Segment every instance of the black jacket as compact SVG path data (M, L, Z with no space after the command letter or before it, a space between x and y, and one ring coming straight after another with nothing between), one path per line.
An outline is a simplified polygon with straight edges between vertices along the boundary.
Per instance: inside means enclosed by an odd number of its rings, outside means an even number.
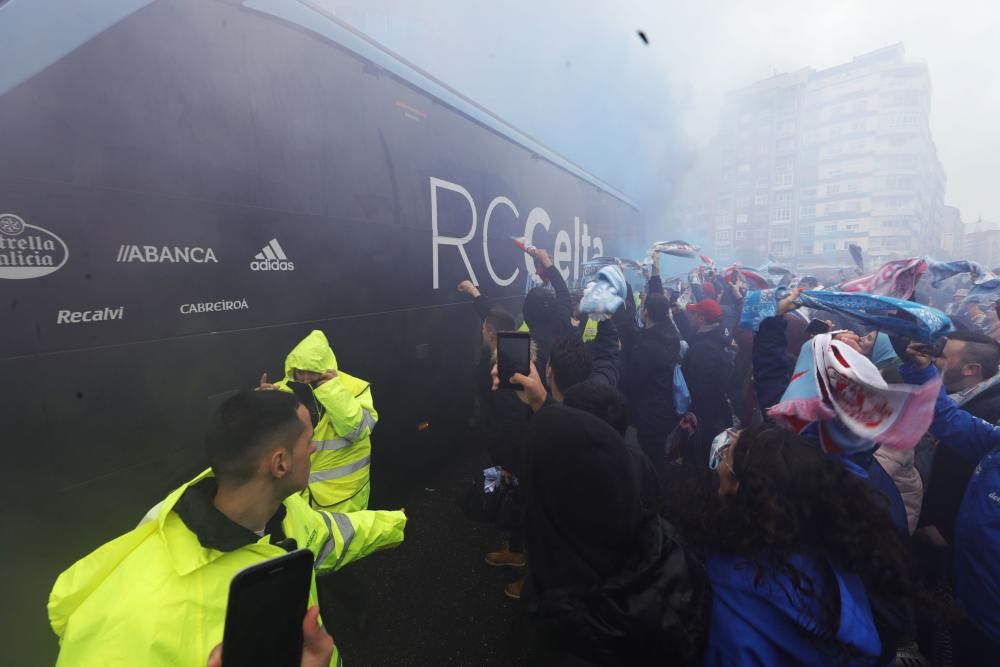
M733 356L730 350L730 339L724 327L719 323L712 329L702 332L692 332L688 339L689 348L682 364L683 373L691 395L691 411L698 417L699 425L706 434L712 436L731 425L732 413L726 392L733 370Z
M622 390L628 400L629 408L629 421L639 432L667 436L679 421L673 401L673 384L674 370L679 361L680 341L672 328L664 324L636 331L633 345L625 362L622 380Z
M549 661L541 664L591 664L613 666L664 664L697 664L704 636L708 588L700 565L686 553L672 526L660 516L657 478L649 460L636 448L626 445L620 435L598 417L557 404L541 409L534 417L528 433L523 488L525 495L525 534L532 565L524 596L544 623L551 638L565 656L576 656L576 661Z
M956 517L970 479L977 464L964 459L951 448L938 446L934 451L930 482L925 491L919 522L919 526L936 526L940 533L949 544L953 544ZM963 410L992 424L997 423L1000 418L1000 384L997 384L961 406Z
M494 361L491 351L484 348L475 372L476 392L476 402L472 420L472 428L476 438L486 447L492 463L516 474L519 472L523 449L522 445L531 409L519 400L514 391L492 391L492 368ZM483 295L475 300L475 306L481 318L485 318L491 306L490 301Z
M551 319L544 328L535 327L530 329L532 341L536 349L535 365L541 379L545 382L548 358L553 344L558 338L578 336L580 332L572 324L572 299L564 279L558 268L553 265L545 270L545 275L548 279L553 289L555 297Z

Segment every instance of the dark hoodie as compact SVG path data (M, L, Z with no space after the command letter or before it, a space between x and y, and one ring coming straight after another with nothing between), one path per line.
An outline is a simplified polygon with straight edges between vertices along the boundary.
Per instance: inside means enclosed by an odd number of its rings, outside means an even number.
M647 458L637 449L626 445L620 435L604 422L586 412L554 404L539 411L530 423L524 471L526 545L532 559L532 575L527 593L560 654L576 656L598 665L689 664L698 660L704 634L707 593L703 570L684 553L670 524L658 514L657 479Z
M551 266L543 273L553 288L537 287L530 290L524 300L522 312L536 350L535 365L541 379L545 381L548 356L553 344L558 338L578 336L579 332L571 324L572 304L571 296L562 275L555 266Z

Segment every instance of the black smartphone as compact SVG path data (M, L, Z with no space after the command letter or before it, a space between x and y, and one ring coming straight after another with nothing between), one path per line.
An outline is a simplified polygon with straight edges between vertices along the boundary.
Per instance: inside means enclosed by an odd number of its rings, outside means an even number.
M302 626L307 609L313 566L313 554L310 550L300 549L239 571L231 581L224 628L223 645L224 664L228 667L257 667L264 665L279 667L296 667L300 665L303 639Z
M497 337L497 369L499 380L499 386L506 389L523 390L520 385L510 383L509 378L517 372L527 376L530 372L531 337L528 332L498 332Z

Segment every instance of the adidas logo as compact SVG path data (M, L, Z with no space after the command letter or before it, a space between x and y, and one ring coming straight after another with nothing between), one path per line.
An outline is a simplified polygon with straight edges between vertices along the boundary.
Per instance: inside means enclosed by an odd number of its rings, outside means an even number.
M254 259L250 264L250 269L254 271L293 271L295 267L293 262L289 261L285 253L275 237L263 247L261 252L255 255Z

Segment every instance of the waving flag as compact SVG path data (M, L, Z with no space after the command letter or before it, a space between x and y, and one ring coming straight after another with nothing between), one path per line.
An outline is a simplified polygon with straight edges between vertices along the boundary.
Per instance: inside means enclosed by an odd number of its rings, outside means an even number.
M951 277L964 273L970 273L974 283L981 278L987 277L987 273L979 263L968 260L959 260L944 262L928 259L928 273L932 279L931 286L935 288L939 288L943 281Z
M732 283L737 276L752 290L770 289L771 285L767 278L754 269L737 265L734 265L724 270L724 277Z
M828 334L819 334L803 345L790 383L779 403L769 409L768 413L782 428L802 432L810 423L819 422L820 445L827 454L844 455L872 449L875 443L896 449L912 449L929 427L934 415L934 404L940 388L940 377L919 386L904 384L887 384L873 363L857 351Z
M849 251L852 258L860 271L864 272L864 261L862 248L856 244L849 244Z
M836 287L841 292L861 292L870 294L888 296L907 300L913 293L920 276L929 268L926 260L919 258L910 258L899 260L891 261L881 266L877 271L842 282Z
M681 240L663 241L655 242L652 247L650 252L655 251L675 256L691 258L700 258L698 251L701 249L697 246Z

